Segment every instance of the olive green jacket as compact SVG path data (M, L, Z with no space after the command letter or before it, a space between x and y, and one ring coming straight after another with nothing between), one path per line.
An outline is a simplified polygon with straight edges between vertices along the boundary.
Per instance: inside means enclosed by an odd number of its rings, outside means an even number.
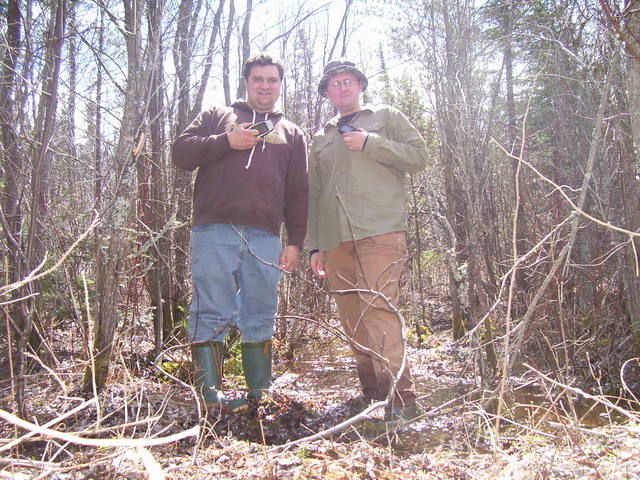
M309 187L308 242L309 250L327 251L337 247L340 243L386 233L406 230L406 196L405 179L406 173L416 173L425 168L427 161L426 145L420 134L399 110L388 106L371 107L366 105L349 124L369 132L363 151L348 151L337 127L338 117L334 117L314 137L309 159Z

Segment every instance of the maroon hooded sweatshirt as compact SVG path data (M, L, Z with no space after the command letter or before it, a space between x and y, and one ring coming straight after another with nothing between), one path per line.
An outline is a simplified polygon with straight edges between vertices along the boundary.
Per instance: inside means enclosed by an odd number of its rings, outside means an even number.
M307 151L301 129L283 117L282 112L262 113L255 112L245 101L237 101L229 107L220 107L202 112L175 141L172 151L173 162L176 167L190 171L198 169L193 192L193 225L219 223L241 225L260 228L279 236L283 220L287 231L287 244L299 246L302 250L306 232L308 192L307 171ZM246 122L253 123L270 118L274 125L273 131L266 135L252 150L235 150L230 147L227 134L234 126Z

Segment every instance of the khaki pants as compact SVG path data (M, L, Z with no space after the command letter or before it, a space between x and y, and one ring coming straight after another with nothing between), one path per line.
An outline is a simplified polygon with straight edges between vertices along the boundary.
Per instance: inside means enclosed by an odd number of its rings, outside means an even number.
M354 341L380 355L388 361L388 366L374 358L368 353L352 344L352 349L357 365L358 375L365 392L375 392L378 399L385 398L390 386L391 375L396 376L401 365L404 354L401 325L399 318L389 307L384 299L374 293L362 292L334 294L341 322L345 331ZM365 238L354 242L345 242L325 254L325 269L332 290L364 289L379 292L388 298L396 309L399 295L399 279L404 266L407 252L405 232L394 232ZM407 361L402 374L396 385L393 401L396 406L415 404L415 390Z

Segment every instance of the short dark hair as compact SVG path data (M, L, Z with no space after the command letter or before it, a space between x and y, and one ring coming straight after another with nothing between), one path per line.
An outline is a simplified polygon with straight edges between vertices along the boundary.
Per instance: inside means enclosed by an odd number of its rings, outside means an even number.
M277 67L281 81L284 76L284 68L280 60L266 53L260 53L246 60L243 69L243 77L246 81L248 79L252 68L255 66L264 66L273 65Z

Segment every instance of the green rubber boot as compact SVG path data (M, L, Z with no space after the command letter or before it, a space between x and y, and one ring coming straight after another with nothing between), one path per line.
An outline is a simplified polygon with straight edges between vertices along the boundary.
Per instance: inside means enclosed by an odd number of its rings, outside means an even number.
M236 413L248 409L248 405L246 401L242 399L227 399L224 395L221 389L221 383L223 368L224 343L220 342L208 342L206 343L198 344L191 347L195 373L195 383L209 407L216 407Z
M245 377L249 390L247 397L251 399L258 399L262 397L263 393L268 392L271 386L272 360L272 341L268 341L257 343L241 343L242 360L242 364Z

